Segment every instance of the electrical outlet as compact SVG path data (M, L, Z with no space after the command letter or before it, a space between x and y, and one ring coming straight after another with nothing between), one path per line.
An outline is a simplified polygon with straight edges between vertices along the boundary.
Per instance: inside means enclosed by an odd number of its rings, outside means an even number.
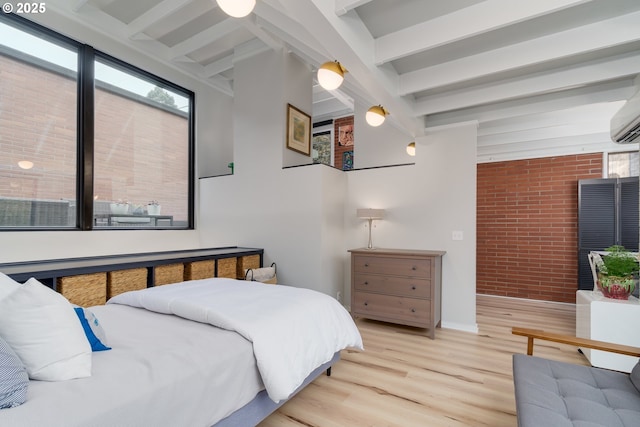
M463 240L463 231L455 230L457 231L452 231L452 240Z

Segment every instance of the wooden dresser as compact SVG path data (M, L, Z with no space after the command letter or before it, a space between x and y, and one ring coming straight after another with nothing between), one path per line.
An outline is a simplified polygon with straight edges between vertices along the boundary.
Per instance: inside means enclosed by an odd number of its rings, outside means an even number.
M440 325L441 315L441 273L442 257L446 252L442 251L387 249L380 248L374 249L361 248L349 250L351 254L351 312L354 317L361 317L429 329L429 337L435 339L435 328Z

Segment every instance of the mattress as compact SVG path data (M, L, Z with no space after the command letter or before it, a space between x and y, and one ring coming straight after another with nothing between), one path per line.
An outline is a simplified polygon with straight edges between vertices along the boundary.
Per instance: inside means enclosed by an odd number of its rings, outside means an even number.
M248 403L264 388L256 364L251 343L237 333L173 316L120 305L108 305L91 308L99 319L107 335L107 343L113 350L92 353L92 377L59 382L30 381L27 403L18 407L0 411L0 426L92 427L197 426L210 426Z

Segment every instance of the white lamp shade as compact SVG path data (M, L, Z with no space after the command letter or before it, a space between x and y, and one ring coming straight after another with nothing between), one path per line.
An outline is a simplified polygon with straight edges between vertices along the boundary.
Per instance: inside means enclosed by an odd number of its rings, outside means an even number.
M357 209L357 216L358 218L369 219L374 219L378 220L380 219L384 219L385 211L384 209L377 209L364 208L360 209Z
M238 18L244 17L251 13L255 6L257 0L216 0L218 5L224 12L233 17Z
M381 125L385 121L385 117L387 113L382 106L372 106L367 112L365 117L367 122L370 126L376 127Z
M345 71L341 64L336 61L332 62L327 62L321 65L317 73L318 82L324 89L329 90L335 90L341 85L344 80L344 73Z

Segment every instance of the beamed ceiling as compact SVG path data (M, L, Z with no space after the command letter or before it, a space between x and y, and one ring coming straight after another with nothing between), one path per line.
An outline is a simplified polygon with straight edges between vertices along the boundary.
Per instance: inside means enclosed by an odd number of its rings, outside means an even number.
M313 120L344 116L353 110L354 101L366 105L382 104L390 113L389 122L411 136L420 136L431 128L466 121L479 122L478 159L485 162L505 155L526 156L543 149L554 155L573 150L592 151L608 141L608 119L634 91L634 79L640 71L640 0L259 0L253 13L242 19L230 18L211 0L47 0L47 6L185 72L224 93L234 96L234 63L263 51L286 49L315 70L322 62L337 59L349 70L343 87L331 93L314 86Z

